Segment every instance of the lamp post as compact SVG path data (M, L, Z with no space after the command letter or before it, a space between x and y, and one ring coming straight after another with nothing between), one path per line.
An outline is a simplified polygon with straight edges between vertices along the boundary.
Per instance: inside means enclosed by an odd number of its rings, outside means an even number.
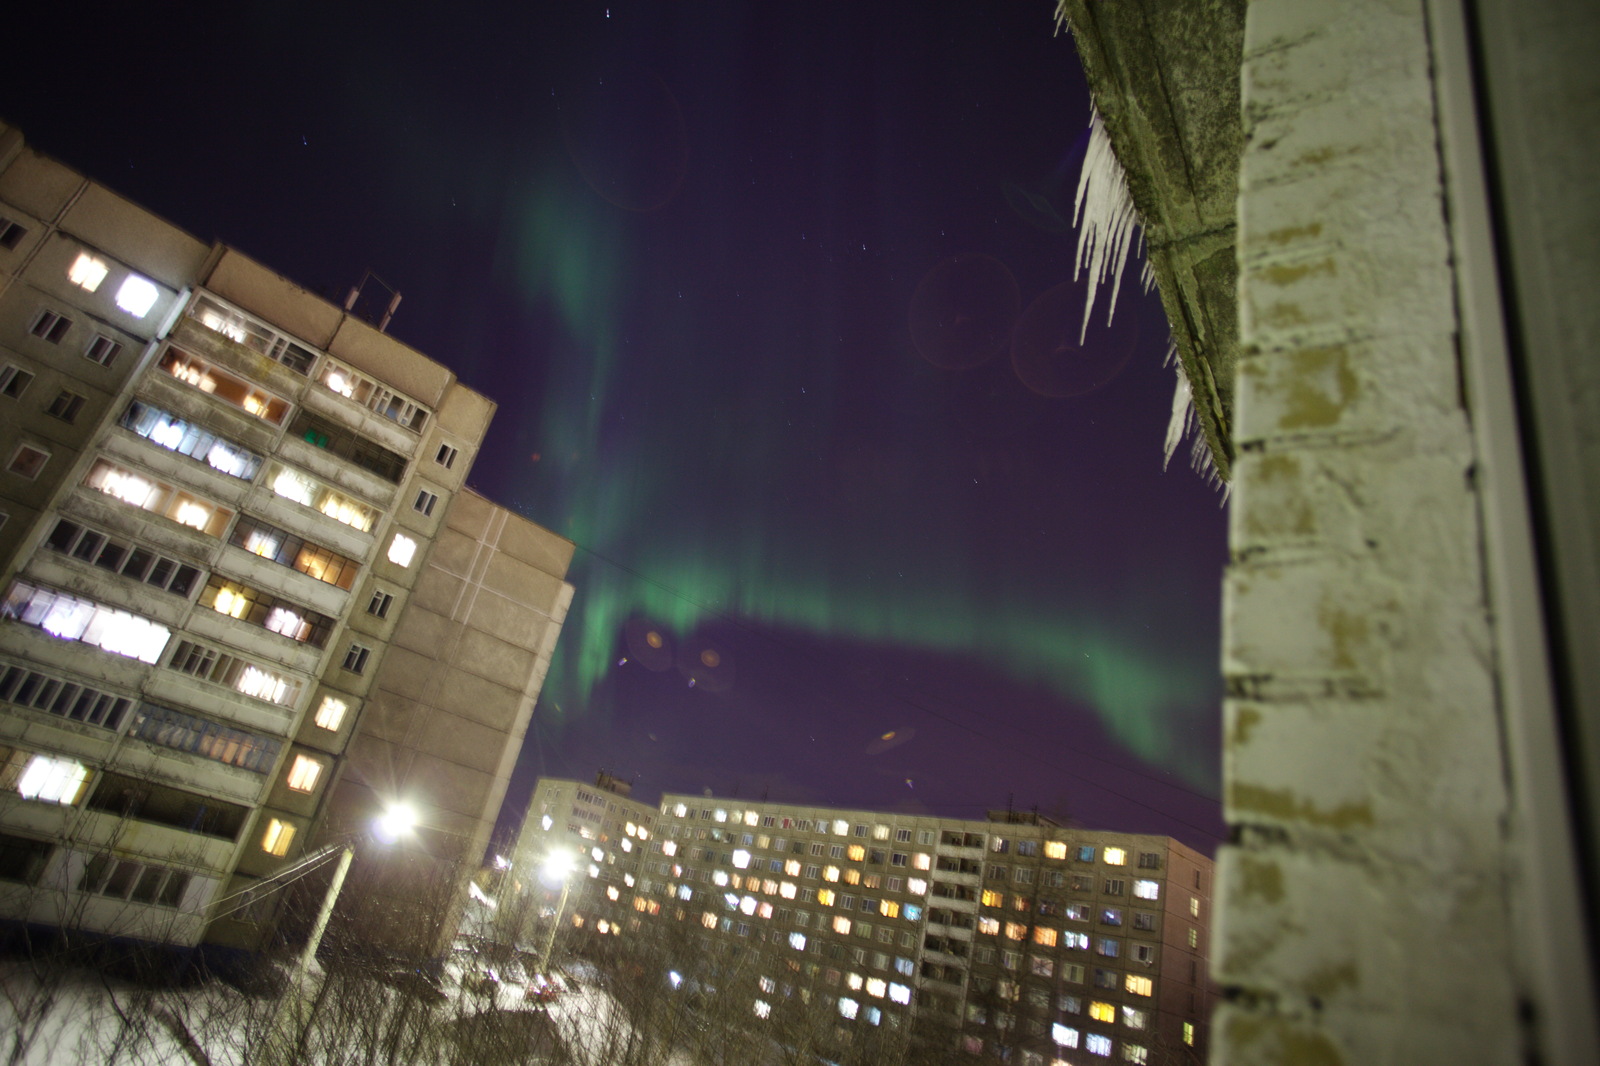
M286 990L280 998L268 1031L268 1062L292 1063L296 1035L303 1031L307 977L355 854L355 841L349 840L342 844L329 845L309 861L317 861L337 850L341 852L334 874L325 893L308 939L297 960ZM386 809L373 824L374 834L385 843L392 843L410 832L417 822L415 811L407 804L393 804Z
M551 954L553 949L556 932L560 925L570 892L570 875L575 865L575 857L568 851L555 851L548 855L541 867L541 872L546 878L559 879L561 883L561 892L556 910L549 928L539 962L540 973L548 974Z

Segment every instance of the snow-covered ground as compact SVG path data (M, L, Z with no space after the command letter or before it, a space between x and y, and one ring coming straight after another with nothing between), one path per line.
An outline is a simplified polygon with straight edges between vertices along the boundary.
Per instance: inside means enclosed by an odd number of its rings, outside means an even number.
M13 1066L250 1066L265 1061L262 1050L273 1024L277 999L248 996L217 981L184 988L153 990L81 969L60 968L42 973L25 963L7 959L0 966L0 1057ZM524 993L525 983L497 982L475 991L464 990L458 977L444 980L445 998L427 1004L372 981L365 988L370 1032L403 1033L405 1050L391 1060L392 1044L379 1059L441 1066L462 1052L444 1034L489 1012L508 1023L529 1012L544 1012L565 1046L552 1057L586 1066L606 1066L627 1056L625 1050L639 1045L622 1008L592 979L546 1003ZM306 1061L321 1066L368 1060L355 1029L367 1028L322 1017L307 1048ZM688 1056L675 1052L660 1066L689 1066ZM541 1032L537 1024L510 1031ZM397 1019L387 1024L379 1016L387 1011ZM537 1057L516 1057L517 1063L538 1062Z

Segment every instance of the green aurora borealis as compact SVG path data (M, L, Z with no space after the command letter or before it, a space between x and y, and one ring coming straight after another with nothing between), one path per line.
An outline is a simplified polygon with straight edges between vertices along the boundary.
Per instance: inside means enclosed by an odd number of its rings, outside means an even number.
M549 180L525 207L515 263L522 290L554 309L562 337L535 439L540 458L529 477L530 514L580 544L572 579L580 589L542 701L543 715L579 715L617 661L620 634L628 619L644 615L681 640L708 618L730 617L788 630L960 656L1015 680L1047 687L1071 704L1088 709L1126 751L1201 788L1214 788L1216 767L1179 741L1213 711L1203 701L1215 691L1215 655L1180 655L1134 608L1073 590L1072 551L1004 541L1010 514L983 513L995 500L976 487L973 501L950 507L953 455L973 446L969 434L942 431L930 412L957 400L969 384L917 361L902 339L905 279L863 332L890 349L869 353L870 370L841 353L836 326L852 314L845 296L820 309L822 320L775 285L736 331L715 328L729 314L704 287L679 289L628 257L642 218L608 210L569 181ZM1111 600L1135 600L1168 616L1175 605L1161 605L1163 561L1148 559ZM839 474L863 434L881 470ZM1049 418L1079 414L1093 399L1037 400ZM1158 468L1159 423L1135 461ZM824 291L839 278L825 263L806 261ZM868 391L869 426L854 424L861 405L851 390ZM1057 533L1067 541L1091 532L1071 521ZM649 334L632 334L619 323L649 322ZM1138 358L1158 358L1158 344L1145 343Z

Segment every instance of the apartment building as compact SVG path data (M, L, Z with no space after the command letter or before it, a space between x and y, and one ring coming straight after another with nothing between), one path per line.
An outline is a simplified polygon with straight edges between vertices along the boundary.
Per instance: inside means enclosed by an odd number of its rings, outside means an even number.
M393 846L438 862L482 852L573 591L563 579L573 546L464 487L495 406L435 361L224 245L206 244L25 145L18 130L0 125L0 724L0 918L187 945L256 946L270 927L281 872L317 837L356 840L381 806L403 801L418 815L418 834ZM380 853L363 842L357 868Z
M917 1027L979 1059L1048 1066L1110 1060L1147 1064L1203 1060L1214 991L1206 976L1213 862L1172 838L1065 827L1036 816L996 810L980 821L667 794L646 837L628 831L645 823L630 810L620 834L585 836L573 782L540 783L520 850L533 853L577 838L593 852L569 921L626 936L650 931L651 923L679 922L696 929L709 952L741 955L740 988L721 987L719 994L747 997L756 1017L771 1017L783 999L799 994L837 1014L841 1032Z
M522 832L513 853L512 866L516 879L533 889L539 871L551 855L568 854L574 859L575 887L582 885L572 912L582 921L619 918L637 886L638 867L653 837L657 815L655 806L631 799L631 784L601 771L593 783L569 779L541 778L536 784Z

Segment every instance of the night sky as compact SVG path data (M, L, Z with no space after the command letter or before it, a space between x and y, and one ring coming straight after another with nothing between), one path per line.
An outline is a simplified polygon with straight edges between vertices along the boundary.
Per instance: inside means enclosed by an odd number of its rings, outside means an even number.
M336 302L369 270L405 295L389 332L449 366L500 408L470 481L476 489L576 541L575 602L501 822L514 822L538 774L588 778L600 767L636 782L636 796L686 791L975 817L1012 802L1107 828L1171 834L1210 853L1219 837L1218 585L1226 548L1220 497L1178 459L1161 471L1173 381L1159 301L1139 293L1132 263L1111 325L1102 291L1084 346L1077 345L1085 287L1072 282L1075 235L1069 226L1090 111L1080 65L1047 0L955 3L582 3L440 7L423 19L395 7L282 3L73 14L70 23L19 25L0 74L0 113L34 144L202 237L226 242Z

